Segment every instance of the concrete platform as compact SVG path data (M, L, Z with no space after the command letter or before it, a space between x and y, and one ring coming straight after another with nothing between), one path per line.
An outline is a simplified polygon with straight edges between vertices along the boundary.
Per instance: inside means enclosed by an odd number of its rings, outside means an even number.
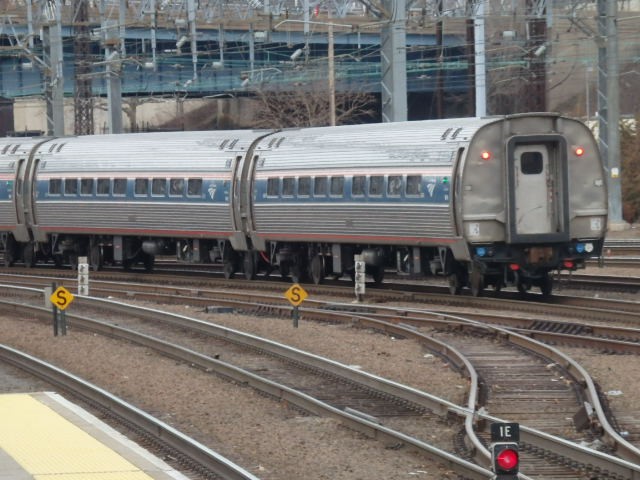
M180 473L88 412L55 393L0 394L0 480L166 480L189 480Z

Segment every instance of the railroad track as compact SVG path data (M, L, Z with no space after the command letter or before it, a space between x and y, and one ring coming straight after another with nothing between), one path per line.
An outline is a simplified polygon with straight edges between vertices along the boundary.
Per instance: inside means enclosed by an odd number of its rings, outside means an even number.
M0 345L0 360L32 375L86 403L119 424L134 432L146 443L178 460L186 470L196 472L204 478L232 480L260 480L256 476L205 446L162 421L137 408L133 405L98 387L47 362L5 345Z
M571 447L555 445L552 449L545 448L540 444L542 443L540 439L534 441L530 443L525 437L524 443L529 446L531 452L536 452L537 457L534 454L534 458L544 458L545 456L549 456L550 454L558 456L566 462L567 458L571 459L570 464L572 461L574 466L578 465L582 465L582 467L577 468L579 472L581 468L585 472L591 474L595 471L599 471L603 468L610 472L615 472L618 470L612 469L611 465L607 465L606 467L596 465L595 467L593 463L593 458L589 457L585 462L585 459L579 460L575 460L576 453L574 452L565 456L564 452L565 448L569 448L571 451ZM612 474L613 476L606 478L632 478L632 476L624 476L627 475L634 475L629 473L629 471L623 472L618 471L618 473ZM371 328L386 329L391 329L395 327L387 325L378 325ZM578 471L578 475L574 477L561 477L564 478L588 478L579 475L581 475ZM578 402L573 405L577 409ZM562 475L567 475L566 470ZM542 468L533 466L530 468ZM543 464L546 463L539 460L538 463L542 462ZM623 470L628 467L621 467ZM524 368L525 372L529 368ZM563 454L558 454L558 452L563 452ZM405 330L404 335L408 334ZM365 321L365 318L360 321ZM472 328L477 328L477 325ZM621 466L619 464L616 468ZM532 383L530 382L524 382L527 383ZM558 477L552 477L555 478L560 478ZM399 332L394 332L397 334ZM592 452L590 455L594 454ZM540 456L542 452L542 457ZM555 468L560 468L556 466ZM584 455L584 452L581 453ZM582 379L579 381L583 381Z

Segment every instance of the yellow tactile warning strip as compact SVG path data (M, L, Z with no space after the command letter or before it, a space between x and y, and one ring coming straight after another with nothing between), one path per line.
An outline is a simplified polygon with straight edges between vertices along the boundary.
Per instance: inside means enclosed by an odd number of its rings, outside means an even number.
M0 448L36 480L149 480L154 479L139 468L80 428L69 421L49 406L28 394L0 394Z

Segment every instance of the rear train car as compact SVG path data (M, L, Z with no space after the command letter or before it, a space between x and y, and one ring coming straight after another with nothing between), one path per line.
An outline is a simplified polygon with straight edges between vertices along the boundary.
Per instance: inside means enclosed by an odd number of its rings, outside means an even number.
M409 273L446 275L452 293L456 294L467 285L476 296L489 284L497 289L513 284L523 292L537 285L545 295L552 291L551 271L583 268L586 259L600 255L607 223L607 196L604 173L597 147L589 130L579 121L544 113L495 118L453 119L282 131L258 141L246 181L253 189L252 204L244 210L248 243L244 268L250 278L262 267L292 274L295 280L309 278L318 284L326 277L353 274L355 253L363 256L369 273L379 282L390 267Z
M608 207L605 174L597 145L590 131L579 121L552 114L522 114L488 122L477 129L455 169L455 197L454 214L458 230L466 240L467 256L441 259L441 270L449 277L451 290L454 294L464 285L468 285L476 296L487 284L497 288L514 284L521 292L537 285L544 295L552 292L551 272L555 270L571 271L584 267L586 259L601 255L607 224Z

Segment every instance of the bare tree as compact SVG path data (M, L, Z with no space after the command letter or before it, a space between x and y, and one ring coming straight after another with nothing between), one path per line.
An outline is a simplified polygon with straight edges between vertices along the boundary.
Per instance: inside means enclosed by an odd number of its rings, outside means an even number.
M330 124L330 93L326 82L320 81L315 81L293 89L281 90L269 90L258 88L253 91L257 103L255 117L257 128L280 128L326 126ZM361 123L372 120L375 116L377 111L375 107L377 102L374 95L363 92L345 92L336 95L336 124L341 125L353 123Z

